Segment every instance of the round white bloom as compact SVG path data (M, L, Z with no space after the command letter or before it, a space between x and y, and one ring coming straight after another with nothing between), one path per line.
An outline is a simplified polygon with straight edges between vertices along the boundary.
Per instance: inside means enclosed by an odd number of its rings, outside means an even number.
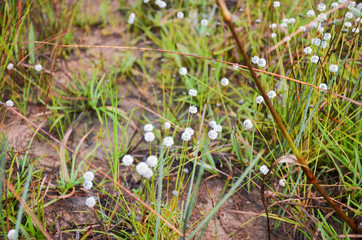
M158 158L156 156L152 155L151 155L147 157L146 161L147 165L151 167L155 167L156 166L158 162Z
M253 56L251 60L253 62L251 63L257 64L259 59L259 57L257 56Z
M289 24L290 23L289 19L286 18L282 20L282 23Z
M147 170L143 175L144 178L151 178L153 176L153 172L149 167Z
M184 18L184 13L182 12L178 12L177 14L177 18L182 19Z
M122 158L122 162L125 166L129 166L133 163L134 159L131 155L128 154L126 155Z
M271 28L269 29L273 29L277 28L277 24L276 23L272 23L269 27Z
M280 7L280 2L278 1L274 1L273 6L273 7L277 8Z
M187 69L185 67L181 67L179 70L179 74L182 75L186 75L187 73Z
M14 106L14 102L11 100L7 100L5 103L5 105L9 107L13 107Z
M220 132L222 131L222 126L218 124L218 126L217 124L214 128L215 131Z
M327 84L323 83L322 82L319 86L320 89L323 89L320 91L324 91L328 89L328 88Z
M177 190L173 190L172 193L172 195L177 197L178 195L179 197L179 192Z
M289 24L295 24L296 20L295 18L290 18L289 20Z
M239 100L238 101L239 104L244 104L245 102L245 100L241 99Z
M320 47L322 48L326 48L328 46L328 42L326 41L322 41Z
M260 172L265 175L269 172L269 168L265 165L262 165L260 168Z
M346 21L344 24L344 26L348 28L352 26L351 22Z
M85 204L90 208L93 208L95 206L96 202L97 201L95 197L91 196L93 197L88 197L86 200Z
M314 22L310 24L310 27L314 29L318 27L319 23L318 22Z
M163 145L166 147L171 147L174 143L174 141L172 137L170 136L166 136L168 137L165 137L163 141Z
M142 176L147 172L149 168L147 164L145 162L141 162L137 164L136 169L137 173Z
M356 2L354 1L352 1L348 3L348 7L355 7L356 6Z
M165 8L167 5L167 3L163 1L159 1L158 7L159 6L161 8Z
M223 86L227 86L229 84L229 80L226 78L222 78L221 81L221 85Z
M268 92L267 95L270 99L274 99L276 96L276 92L272 90Z
M196 96L197 94L197 90L195 89L190 89L188 93L189 93L190 96Z
M238 70L239 66L235 64L234 63L233 68L234 70Z
M184 168L183 171L183 173L188 174L189 172L190 171L186 168Z
M289 36L287 36L282 40L286 41L290 41L291 39L291 37Z
M189 141L190 140L192 135L188 132L186 132L186 131L182 133L181 138L183 141Z
M331 4L331 8L334 8L339 6L338 2L334 2Z
M134 22L135 18L133 18L129 17L127 23L128 21L128 24L132 25Z
M317 38L313 38L311 41L311 43L317 46L319 46L321 44L321 40Z
M326 7L327 6L323 3L320 3L317 8L318 8L319 11L325 11Z
M87 190L90 190L93 186L93 185L92 181L89 181L87 180L83 182L83 188Z
M324 29L322 26L319 26L317 31L320 33L323 33Z
M324 13L322 13L317 16L318 21L322 22L323 21L327 20L327 15Z
M360 3L357 5L357 9L361 11L362 11L362 3Z
M152 124L147 124L145 125L144 126L144 130L145 132L149 132L153 130L153 128L154 128Z
M247 131L248 130L253 128L253 124L251 120L250 119L246 119L243 123Z
M151 0L143 0L144 3L147 3Z
M189 107L189 111L192 115L193 114L197 113L198 110L196 106L193 105Z
M210 121L209 125L211 128L215 128L217 124L216 123L215 121Z
M266 60L264 58L260 58L257 63L259 66L260 67L265 67L266 65Z
M211 140L215 140L217 138L218 134L219 133L215 130L210 130L208 133L208 135Z
M306 30L308 29L304 26L300 26L299 29L304 32L308 31Z
M202 19L201 22L202 27L203 26L207 26L208 24L208 20L206 19Z
M286 183L286 180L285 179L281 179L279 180L279 184L281 187L285 187Z
M185 129L185 132L188 132L191 136L194 135L194 130L190 127L189 127Z
M342 4L343 3L347 1L345 0L338 0L338 3Z
M257 104L261 104L264 100L265 99L261 96L257 96L259 97L256 97L256 102Z
M353 28L352 31L354 33L359 33L361 31L357 28Z
M327 41L331 39L331 34L329 33L325 33L323 37L324 38L322 39Z
M347 12L345 15L346 20L347 19L350 19L354 17L353 13L351 12Z
M150 142L154 141L155 137L154 133L152 132L147 132L144 134L144 138L146 142Z
M165 129L170 129L171 125L169 122L165 122L163 126L164 126Z
M88 171L84 173L83 176L84 180L87 181L93 181L94 177L94 173L90 171Z
M42 65L38 64L36 65L35 66L35 70L39 72L40 71L42 70Z
M16 230L15 229L11 229L11 231L10 229L7 235L7 238L10 240L15 240Z
M270 37L271 35L271 38L276 38L277 36L277 34L275 33L271 33Z
M14 64L13 63L9 63L7 66L7 68L9 71L13 69L14 68Z
M319 57L315 55L313 56L312 56L310 60L311 60L312 63L318 63L319 59Z
M280 27L285 29L285 27L286 29L288 25L286 24L288 23L283 22L285 23L281 23L280 26Z
M307 47L305 48L304 49L304 53L308 55L312 53L312 48L308 47Z
M315 16L315 14L314 10L311 10L307 11L306 15L309 17L311 17Z

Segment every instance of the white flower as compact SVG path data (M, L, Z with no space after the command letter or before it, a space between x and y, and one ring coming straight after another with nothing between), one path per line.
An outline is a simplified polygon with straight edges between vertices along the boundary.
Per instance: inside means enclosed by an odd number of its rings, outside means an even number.
M296 20L295 18L290 18L289 20L289 24L295 24Z
M167 3L163 1L158 1L158 6L161 8L165 8L167 5Z
M320 47L322 48L326 48L328 46L328 42L326 41L322 41Z
M273 29L277 28L277 24L276 23L272 23L269 27L271 28L269 29Z
M191 138L191 134L190 133L185 131L185 132L182 133L181 138L183 141L189 141Z
M122 158L122 161L125 166L129 166L133 163L134 159L131 155L128 154L126 155Z
M275 33L271 33L270 37L271 35L271 38L273 38L277 37L277 34Z
M344 26L348 28L352 26L351 22L346 21L344 24Z
M357 28L353 28L352 31L354 33L359 33L361 31Z
M218 124L218 126L217 124L214 128L215 131L220 132L222 131L222 126Z
M147 124L145 125L144 126L144 130L145 132L149 132L153 130L153 128L154 128L152 124Z
M356 2L354 1L350 1L352 2L349 2L347 6L350 7L355 7L356 6Z
M311 60L312 63L318 63L319 59L319 57L315 55L313 56L312 56L310 60Z
M188 132L191 136L194 135L194 130L190 127L189 127L185 129L185 132Z
M249 119L248 119L243 122L243 123L247 131L248 130L253 128L253 124L251 120Z
M286 29L288 25L286 24L288 23L283 22L285 23L281 23L280 26L280 27L285 29L285 27Z
M178 12L177 14L177 18L182 19L184 18L184 13L182 12Z
M253 56L251 60L253 62L251 63L257 64L259 59L259 57L257 56Z
M91 196L93 197L88 197L86 200L85 204L90 208L93 208L95 206L96 202L97 201L95 197Z
M266 65L266 60L264 58L260 58L257 63L259 66L260 67L265 67Z
M152 132L147 132L144 134L144 138L146 142L150 142L154 141L155 137L154 133Z
M334 2L331 4L331 8L334 8L339 6L338 2Z
M177 190L173 190L172 193L172 195L177 197L178 195L179 197L179 192Z
M280 7L280 2L278 1L274 1L273 6L273 7L277 8Z
M311 10L307 11L306 15L309 17L311 17L315 16L315 14L314 10Z
M229 80L226 78L222 78L220 83L221 83L222 86L227 86L229 84Z
M206 19L202 19L201 22L202 27L203 26L207 26L208 24L208 20Z
M350 19L354 17L353 13L351 12L347 12L345 15L346 20L347 19Z
M217 138L218 134L218 132L214 130L210 130L208 133L208 135L211 140L215 140Z
M270 99L272 99L276 97L276 92L272 90L268 92L267 95Z
M141 162L137 164L136 169L137 173L142 176L147 172L149 168L147 164L145 162Z
M11 100L7 100L5 103L5 105L9 107L13 107L14 106L14 102Z
M9 71L13 69L14 68L14 64L13 63L9 63L7 66L7 70L9 70Z
M217 124L216 123L215 121L210 121L209 125L211 128L215 128Z
M35 66L35 70L39 72L42 70L42 65L38 64L36 65Z
M15 229L11 229L11 231L10 229L7 235L7 238L10 240L15 240L16 230Z
M190 96L196 96L197 94L197 90L195 89L190 89L188 93Z
M171 147L174 143L174 141L172 137L168 136L166 137L165 137L163 141L163 145L166 147Z
M186 168L184 168L183 171L183 173L188 174L189 172L190 171Z
M318 22L314 22L310 24L310 27L314 29L318 27L319 23Z
M319 26L317 31L320 33L323 33L324 29L322 26Z
M93 181L94 177L94 173L90 171L88 171L84 173L83 176L84 180L87 181Z
M285 187L286 183L286 180L285 179L281 179L279 180L279 184L281 187Z
M153 176L153 172L149 167L147 170L143 175L144 178L149 178Z
M158 158L156 156L152 155L151 155L147 157L146 161L147 165L151 167L155 167L156 166L158 162Z
M187 69L183 67L182 66L179 70L179 74L182 75L186 75L187 73Z
M284 19L283 18L282 23L289 24L289 22L290 24L289 19Z
M261 104L264 100L265 99L261 96L257 96L259 97L256 97L256 102L257 104Z
M239 100L238 101L239 104L244 104L245 102L245 100L241 99Z
M338 3L342 4L343 3L347 1L345 0L338 0Z
M83 182L83 188L87 190L90 190L93 186L93 185L92 181L89 181L87 180Z
M289 36L287 36L282 40L286 41L290 41L291 39L291 37Z
M326 7L327 6L323 3L320 3L317 8L318 8L319 11L325 11Z
M299 29L304 32L308 31L306 30L308 29L304 26L300 26Z
M260 168L260 172L265 175L269 172L269 170L267 166L266 165L262 165Z
M322 22L323 21L327 20L327 15L324 13L322 13L317 16L318 21Z
M312 48L308 47L307 47L305 48L304 49L304 53L308 55L312 53Z
M323 89L320 91L324 91L328 89L328 88L327 84L323 83L322 82L319 86L320 89Z
M338 71L338 66L336 65L331 65L329 68L330 71L334 73Z
M313 38L311 41L311 43L317 46L319 46L321 42L321 40L317 38Z
M143 0L144 3L147 3L151 0Z
M171 125L169 122L165 122L163 126L165 129L170 129Z
M362 3L360 3L357 5L357 9L361 11L362 11Z
M329 33L325 33L323 37L324 38L322 39L327 41L331 39L331 34Z
M235 64L234 63L233 68L235 71L238 70L239 66Z
M192 115L193 114L197 113L198 110L196 106L193 105L189 107L189 111Z
M130 13L128 20L128 24L133 24L136 16L135 13L131 12L133 13Z

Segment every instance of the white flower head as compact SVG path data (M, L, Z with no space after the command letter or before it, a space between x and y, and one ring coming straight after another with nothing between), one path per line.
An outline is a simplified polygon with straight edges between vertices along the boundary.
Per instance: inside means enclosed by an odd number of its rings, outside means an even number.
M275 91L272 90L268 92L267 95L269 98L269 99L273 99L277 96Z
M317 8L318 8L319 11L325 11L326 7L326 4L322 3L320 3Z
M197 90L195 89L190 89L188 93L190 96L196 96L197 94Z
M289 20L289 24L295 24L296 20L295 18L290 18Z
M208 24L208 20L206 19L202 19L201 22L202 27L203 26L207 26Z
M328 42L326 41L322 41L320 47L322 48L326 48L328 46Z
M185 132L188 132L191 136L194 135L194 130L190 127L189 127L185 129Z
M85 204L90 208L94 208L95 205L97 201L95 197L91 196L93 197L88 197L86 200Z
M260 67L265 67L266 65L266 60L264 58L260 58L257 63L259 66Z
M166 129L170 129L171 125L169 122L165 122L163 125L164 128Z
M272 38L276 38L277 36L277 34L275 33L271 33L270 37Z
M151 0L143 0L143 1L145 4L149 2Z
M359 33L360 32L359 28L353 28L352 31L354 33Z
M322 91L326 91L328 88L327 84L323 83L322 82L319 86L319 87L321 90Z
M155 140L155 136L153 132L147 132L144 134L144 138L146 142L151 142Z
M178 12L177 14L177 18L182 19L184 18L184 13L182 12Z
M172 193L172 195L177 197L178 195L179 197L179 192L177 190L173 190Z
M213 121L210 121L209 125L211 128L215 128L217 124L216 122L212 120Z
M323 40L329 41L331 39L332 35L329 33L325 33L323 37Z
M319 46L321 44L321 40L317 38L313 38L311 41L311 43L317 46Z
M189 141L190 140L192 135L191 136L190 132L186 132L186 131L182 133L181 138L183 141Z
M128 19L128 24L133 24L136 16L135 13L131 12Z
M347 19L351 19L355 16L354 15L352 12L347 12L345 15L345 18Z
M233 68L235 71L238 70L239 66L235 64L234 63Z
M265 99L261 96L256 97L256 100L255 100L257 104L261 104L264 100Z
M5 105L9 107L13 107L14 106L14 102L11 100L7 100L5 103Z
M152 124L148 123L149 124L144 125L144 131L147 132L151 132L154 128Z
M192 115L193 114L197 113L198 110L196 106L193 105L189 107L189 111Z
M310 60L311 60L312 63L318 63L319 59L319 57L315 55L313 56L312 56Z
M350 28L352 26L351 22L346 21L344 24L345 27Z
M218 126L217 124L214 128L215 131L220 132L222 131L222 126L218 124Z
M273 6L275 8L281 7L280 6L280 2L278 1L274 1Z
M269 172L269 168L265 165L262 165L260 168L260 172L265 175Z
M215 130L210 130L208 133L208 135L211 140L215 140L217 138L218 134L219 133Z
M156 156L152 155L151 155L149 156L148 156L146 160L146 164L150 167L154 167L156 166L158 162L158 158Z
M179 74L182 75L186 75L187 73L187 69L185 67L181 67L179 70Z
M160 2L159 0L157 5L161 8L165 8L167 5L167 3L166 2L161 0Z
M7 66L7 70L9 70L9 71L13 69L14 68L14 64L13 63L9 63Z
M172 137L170 136L166 136L168 137L165 137L163 141L163 145L166 147L171 147L174 143L174 141Z
M324 29L322 26L319 26L317 31L320 33L323 33Z
M122 163L126 166L128 166L132 165L132 164L134 160L134 158L130 155L129 154L125 155L122 159Z
M239 101L238 99L238 103L241 105L245 103L245 100L244 99L240 99Z
M283 40L287 42L291 40L291 37L290 36L286 36Z
M148 170L149 169L148 165L144 162L141 162L137 164L136 169L137 173L142 176L144 176L144 175Z
M279 184L281 187L285 187L286 185L286 180L284 179L280 179L279 182Z
M314 22L310 24L310 27L314 29L318 27L319 23L318 22Z
M245 125L246 130L252 129L253 128L253 124L251 120L250 119L246 119L243 123L244 127Z
M227 86L229 84L229 80L226 78L222 78L220 83L221 83L222 86Z
M322 22L326 20L327 20L327 15L324 13L322 13L317 16L318 21Z
M257 56L253 56L251 60L253 62L251 63L257 64L259 59L259 57Z
M42 65L38 64L36 65L35 66L35 70L39 72L42 70Z
M288 26L289 25L285 22L284 22L280 24L280 27L286 29Z
M331 4L331 8L334 8L339 6L338 2L334 2Z
M88 171L84 173L83 176L84 180L87 181L93 181L94 177L94 173L90 171Z
M10 240L15 240L16 230L15 229L11 229L11 231L10 229L7 235L7 238Z
M147 179L152 177L153 176L153 172L149 167L146 172L145 170L145 173L143 175L144 178L148 178Z
M310 47L305 47L307 48L303 48L305 49L303 50L306 55L308 55L312 53L312 48Z
M276 23L272 23L269 27L271 28L269 29L273 29L277 28L277 24Z
M308 31L306 30L308 29L304 26L300 26L299 29L304 32Z
M306 14L308 17L312 17L316 15L315 14L314 10L308 10Z
M87 190L90 190L93 186L93 185L92 181L89 181L87 180L83 182L83 188Z

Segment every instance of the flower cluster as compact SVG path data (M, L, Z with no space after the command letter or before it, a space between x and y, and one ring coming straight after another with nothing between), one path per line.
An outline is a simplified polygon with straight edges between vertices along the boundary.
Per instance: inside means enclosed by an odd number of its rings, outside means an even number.
M87 171L87 172L83 174L83 180L84 178L83 187L84 189L89 190L93 187L93 182L92 182L94 178L94 173L90 171Z
M145 135L144 133L144 138L146 142L151 142L155 140L155 136L153 132L152 132L154 128L152 124L146 124L144 127Z
M128 24L132 25L134 23L135 17L136 16L135 13L131 12L133 13L130 13L128 20Z
M264 58L260 58L257 56L253 56L251 62L252 60L252 63L256 64L260 67L265 67L266 65L266 60Z
M269 172L269 168L265 165L262 165L259 170L260 170L261 173L265 175Z

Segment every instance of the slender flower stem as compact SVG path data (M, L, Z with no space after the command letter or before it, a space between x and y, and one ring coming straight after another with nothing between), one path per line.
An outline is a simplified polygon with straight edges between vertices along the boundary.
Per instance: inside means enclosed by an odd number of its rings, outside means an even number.
M248 56L246 53L240 40L238 37L232 22L232 18L230 13L227 8L224 0L216 0L221 10L222 14L230 29L239 49L243 56L245 64L247 65L254 80L260 92L264 99L266 104L270 111L274 119L278 125L283 135L286 139L293 153L296 157L303 171L307 178L308 182L312 184L342 219L351 227L353 231L358 233L362 233L362 229L358 229L358 226L356 222L348 217L337 205L329 196L323 187L319 185L316 178L298 149L281 120L264 90L255 72Z

